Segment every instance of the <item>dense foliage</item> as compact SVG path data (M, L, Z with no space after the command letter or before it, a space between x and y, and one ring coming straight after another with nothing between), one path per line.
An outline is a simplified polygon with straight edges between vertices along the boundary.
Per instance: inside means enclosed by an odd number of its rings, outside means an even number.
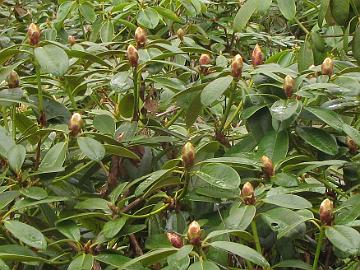
M358 147L360 143L360 67L360 0L127 0L60 0L56 1L2 0L0 7L0 215L0 270L57 269L61 270L140 269L196 270L237 269L360 269L360 156Z

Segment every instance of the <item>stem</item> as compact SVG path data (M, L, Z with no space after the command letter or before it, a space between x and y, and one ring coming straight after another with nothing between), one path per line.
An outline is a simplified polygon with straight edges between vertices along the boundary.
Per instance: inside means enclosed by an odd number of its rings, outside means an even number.
M258 252L258 253L262 254L262 252L259 238L256 224L255 220L254 219L251 223L251 226L254 239L255 243L256 249Z
M43 95L42 91L41 78L40 67L38 63L37 63L35 59L34 58L34 62L36 73L36 77L38 89L38 105L39 113L40 115L43 111Z
M168 208L170 204L166 204L164 205L158 209L154 211L147 214L141 215L132 215L126 214L122 212L118 213L121 215L129 218L141 219L149 217L157 214Z
M183 113L184 109L180 109L165 125L166 128L169 128L179 117L182 113Z
M186 168L184 176L185 179L184 186L180 194L177 199L178 200L182 199L186 194L188 189L189 183L191 178L190 177L188 170Z
M108 178L109 175L109 173L108 169L107 169L102 161L100 161L99 164L101 168L102 168Z
M12 137L15 142L16 140L16 128L15 123L16 109L16 105L13 105L12 108L12 114L11 118L12 122Z
M221 123L221 127L220 130L222 131L224 128L225 124L230 112L230 110L232 106L234 98L234 92L236 87L236 83L234 80L232 83L232 86L230 90L230 94L228 104L226 106L223 118Z
M229 121L227 121L224 127L224 131L225 130L228 128L235 118L239 113L243 106L243 101L241 101L238 105L235 112L234 113L230 118Z
M302 23L295 17L295 20L296 22L304 32L308 35L310 33Z
M138 78L138 70L137 65L135 68L134 66L133 75L134 93L134 104L132 121L136 121L136 123L139 119L139 95Z
M65 180L85 169L95 164L95 161L91 161L87 163L81 167L64 176L54 179L53 183L54 183Z
M4 127L8 130L9 130L8 117L6 107L3 107L2 110L3 117Z
M319 237L317 243L316 251L314 260L312 270L317 270L318 268L318 263L320 255L322 243L325 235L325 229L323 225L320 229L320 232Z

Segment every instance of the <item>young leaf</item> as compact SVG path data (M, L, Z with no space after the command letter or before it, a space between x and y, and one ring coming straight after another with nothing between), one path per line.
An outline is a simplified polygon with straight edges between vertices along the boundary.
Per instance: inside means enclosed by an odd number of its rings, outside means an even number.
M49 73L55 76L61 76L65 74L69 66L69 61L68 56L65 51L61 48L55 45L49 44L42 47L35 48L34 53L36 60L42 69L45 73Z

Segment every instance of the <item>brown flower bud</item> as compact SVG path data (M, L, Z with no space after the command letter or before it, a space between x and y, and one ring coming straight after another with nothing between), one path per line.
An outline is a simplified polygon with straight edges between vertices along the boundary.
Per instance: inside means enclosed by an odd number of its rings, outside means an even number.
M71 135L75 136L78 135L82 128L84 124L84 122L80 114L78 113L74 113L71 117L70 122L69 120L69 125L68 125L71 132Z
M245 204L250 205L254 205L256 200L255 198L254 189L251 183L250 182L246 182L243 186L241 193L241 196L245 203Z
M233 77L238 79L241 76L243 67L243 60L239 53L233 59L231 65L231 74Z
M255 67L259 65L263 64L263 56L262 51L259 45L257 43L252 53L252 65Z
M194 245L199 245L201 242L201 229L199 224L197 221L193 221L189 226L188 228L187 235L189 242Z
M68 42L72 47L76 42L76 38L74 36L70 35L68 37Z
M332 76L334 69L334 64L332 59L328 57L326 58L325 58L321 66L321 70L323 75L326 75L330 77Z
M182 42L185 34L185 33L183 29L181 28L179 28L176 33L177 33L177 36Z
M182 151L182 157L183 163L185 168L190 168L193 166L195 159L195 151L194 147L191 142L188 142L183 146Z
M138 64L138 60L139 58L137 49L132 45L129 45L127 49L127 57L131 65L131 66L136 67Z
M356 154L358 149L358 147L354 140L352 138L348 137L347 138L346 143L350 153L352 154Z
M271 178L274 174L274 168L272 160L266 156L262 156L261 158L262 164L262 170L266 178Z
M332 200L326 199L322 201L322 202L319 209L320 220L322 224L327 225L331 225L331 224L333 220L333 210L334 208Z
M204 65L209 65L211 63L211 59L209 55L207 54L201 54L200 58L199 59L199 63L202 67Z
M169 241L173 247L179 248L183 247L184 243L183 245L183 240L181 238L178 234L172 232L168 232L167 235L167 237Z
M31 23L28 28L28 32L27 32L30 44L34 46L38 45L38 44L40 40L41 33L39 28L36 24L32 23Z
M18 75L16 71L11 71L10 74L9 73L7 80L9 89L10 88L18 88L20 83L20 80Z
M146 31L142 28L141 27L137 27L136 31L135 32L135 40L137 44L137 47L140 48L145 46L147 39L147 35Z
M283 89L287 97L290 98L292 96L293 90L295 86L295 80L289 75L287 75L284 80Z

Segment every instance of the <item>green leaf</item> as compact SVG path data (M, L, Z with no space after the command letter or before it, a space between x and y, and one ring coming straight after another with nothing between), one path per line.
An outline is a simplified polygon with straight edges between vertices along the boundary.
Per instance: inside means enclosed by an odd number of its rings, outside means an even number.
M15 147L15 143L14 141L9 133L4 127L0 126L0 155L5 158L9 157L8 156L8 152L14 145Z
M9 266L7 265L6 264L3 260L0 259L0 269L5 270L10 270Z
M350 0L340 0L342 1L337 0L333 0L330 2L331 12L331 13L334 19L338 24L342 26L346 26L348 21L350 8Z
M308 107L305 109L314 115L319 119L333 128L339 131L341 131L343 127L343 123L341 118L340 118L338 114L333 111L326 109L320 108Z
M71 239L75 241L79 241L80 239L80 229L77 224L74 221L68 220L60 223L56 224L56 229L69 239Z
M34 53L37 62L45 73L49 73L55 76L61 76L65 74L68 69L69 65L69 60L67 55L65 51L61 48L57 46L51 44L46 46L42 47L35 48Z
M228 165L220 164L215 164L211 163L205 165L200 168L200 171L195 172L197 176L211 185L224 189L234 189L239 187L241 181L240 177L236 171Z
M91 138L85 137L79 137L77 140L79 146L81 151L90 159L94 161L100 162L104 157L105 155L105 149L103 145L97 141Z
M17 191L8 191L0 193L0 210L4 208L8 205L16 198L19 196L19 192Z
M263 267L269 267L269 264L263 256L256 251L244 245L236 243L224 241L216 241L208 244L211 245L209 246L227 251L233 254L241 257L253 263Z
M110 239L116 236L117 234L124 226L125 225L128 218L124 216L114 220L108 221L103 227L102 233L103 233L106 238Z
M214 263L210 261L201 261L191 264L188 270L220 270L220 268Z
M82 254L72 260L67 269L68 270L91 270L93 266L94 259L92 255L88 254Z
M296 127L296 132L303 140L317 149L327 154L331 155L335 155L338 151L338 146L335 138L331 135L325 131L321 129L310 127L301 127L303 128L298 127L297 129Z
M107 42L111 42L113 40L114 32L114 26L112 21L110 20L108 20L103 23L100 31L100 35L101 41L105 43Z
M299 51L298 58L298 68L299 72L303 72L303 71L308 69L310 66L314 64L314 58L311 44L307 38L302 45Z
M292 209L303 209L310 208L313 206L310 202L303 198L299 196L291 194L278 194L276 195L268 196L262 200L263 202L280 206Z
M5 221L4 223L5 227L14 237L18 239L22 242L34 248L42 250L46 250L47 246L47 244L46 240L44 236L40 231L33 227L24 223L17 221L14 220L10 221Z
M48 197L48 194L46 190L42 188L38 187L29 187L27 188L21 189L19 190L21 194L29 198L36 200L40 200L44 199Z
M150 7L147 7L139 12L137 17L137 21L138 23L146 28L151 29L153 29L158 25L159 21L159 16L156 10Z
M74 207L77 209L81 209L98 210L109 210L109 202L103 199L99 198L91 198L80 202Z
M289 137L287 131L283 131L277 132L273 131L273 132L268 133L260 142L258 146L258 155L261 156L265 155L271 159L275 164L282 160L286 157L289 147Z
M153 185L163 177L168 174L169 171L170 173L170 170L160 170L156 171L147 175L148 176L141 177L144 179L138 186L135 191L135 196L138 196L144 193L147 189Z
M229 229L246 230L254 218L256 213L256 209L255 206L251 205L247 205L239 208L231 209L229 215L224 221L226 228Z
M288 119L295 115L296 116L298 115L298 111L300 106L301 106L299 101L295 100L291 101L285 100L278 100L271 106L270 111L273 118L279 121L283 121Z
M133 152L121 146L117 145L111 145L105 144L104 146L107 154L118 155L116 156L126 157L132 159L139 160L139 157Z
M94 8L92 4L88 2L84 2L79 6L79 10L83 17L88 21L92 23L96 20L96 14L94 10Z
M256 10L258 5L257 0L247 0L241 7L237 13L234 19L233 28L234 32L239 32L243 30L246 26L251 17L254 13Z
M205 87L201 93L201 102L204 106L208 106L212 104L213 102L218 100L220 97L227 89L230 85L233 80L233 76L224 76L226 77L221 77L216 79L212 81L206 86Z
M0 248L0 259L13 261L24 262L35 262L44 261L46 260L40 257L34 252L32 250L25 246L15 245L1 245Z
M296 4L295 0L277 0L279 9L283 16L288 20L292 20L295 18L296 12Z
M147 253L141 256L135 258L128 262L123 265L122 264L122 269L127 269L137 263L140 262L145 266L153 264L177 252L179 250L176 248L160 248L155 250L147 252Z
M93 121L94 128L95 128L100 132L104 134L114 135L116 126L115 123L114 118L109 115L104 114L104 115L96 115Z
M72 8L74 3L73 1L67 1L63 3L59 6L57 13L57 20L61 22L62 22L66 19Z
M350 227L342 225L333 225L335 226L327 227L325 232L326 236L333 245L340 250L350 255L359 255L360 253L360 233L356 230Z
M49 173L62 171L64 170L63 166L66 156L67 147L67 143L65 142L61 142L56 144L46 153L46 154L42 160L39 167L39 172L44 173Z
M20 173L23 162L25 161L26 151L25 147L21 145L14 145L9 151L7 154L8 158L8 161L11 169L18 174Z
M271 267L274 268L293 268L297 269L312 270L312 266L302 261L298 260L285 260Z
M318 18L318 26L321 28L327 12L328 12L328 9L330 5L330 0L321 0L321 4L319 9Z
M177 15L172 10L159 6L154 6L153 9L155 9L158 13L164 17L165 17L173 21L174 22L179 22L181 21Z

